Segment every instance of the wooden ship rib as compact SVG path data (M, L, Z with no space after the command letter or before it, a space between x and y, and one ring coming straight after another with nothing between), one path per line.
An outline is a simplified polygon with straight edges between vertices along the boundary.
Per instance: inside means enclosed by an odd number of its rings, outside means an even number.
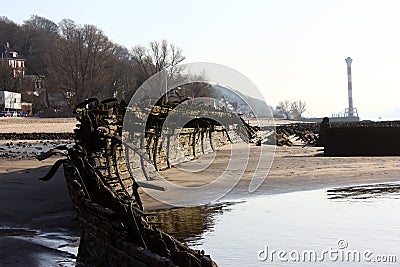
M42 180L49 180L60 166L63 166L69 193L76 210L82 229L80 244L78 251L76 266L218 266L215 262L202 251L193 250L157 228L157 223L152 223L143 208L138 191L140 183L136 181L129 171L124 154L125 153L121 138L126 105L115 100L109 100L101 102L96 99L91 99L77 106L74 112L79 122L78 127L75 131L75 144L72 148L58 147L40 155L37 159L42 160L56 154L63 154L65 158L58 160Z

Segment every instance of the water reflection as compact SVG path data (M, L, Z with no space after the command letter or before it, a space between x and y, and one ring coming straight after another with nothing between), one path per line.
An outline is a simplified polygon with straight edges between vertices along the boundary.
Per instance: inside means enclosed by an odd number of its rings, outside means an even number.
M273 260L260 261L256 254L267 246L271 250L297 251L312 250L321 255L322 251L332 248L338 250L338 239L347 243L349 250L372 251L374 255L395 255L400 262L400 241L398 237L400 230L400 215L394 211L400 208L399 194L400 184L392 183L345 187L326 190L315 190L265 196L251 199L234 205L224 206L224 204L191 208L175 209L166 212L161 218L167 232L176 232L176 236L185 241L193 248L203 250L208 254L221 266L372 266L376 265L364 262L343 262L326 259L322 262L296 262ZM380 263L379 266L396 266L396 263Z
M155 211L157 215L156 219L161 222L160 229L172 235L179 240L187 243L191 245L201 245L202 235L208 231L212 231L215 224L218 219L218 215L229 212L232 208L232 206L241 202L227 202L225 203L219 203L214 205L210 205L178 208L164 209Z

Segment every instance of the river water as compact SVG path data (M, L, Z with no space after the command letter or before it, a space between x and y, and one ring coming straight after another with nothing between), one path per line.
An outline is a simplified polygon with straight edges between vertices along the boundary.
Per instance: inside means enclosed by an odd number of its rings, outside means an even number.
M162 229L184 242L194 249L203 250L208 254L221 266L397 266L400 261L400 216L398 212L400 205L400 183L386 183L339 188L305 191L271 195L230 202L225 202L204 206L160 210L157 217L162 223ZM54 233L43 233L27 229L18 229L2 226L0 235L10 236L48 248L57 253L36 254L35 258L39 266L74 266L79 242L79 238L66 232Z
M163 229L189 244L192 248L204 250L221 266L383 266L398 266L400 259L400 216L398 212L400 205L400 184L390 183L358 186L325 190L315 190L265 196L236 202L222 203L202 207L180 208L161 211L159 216L163 223Z

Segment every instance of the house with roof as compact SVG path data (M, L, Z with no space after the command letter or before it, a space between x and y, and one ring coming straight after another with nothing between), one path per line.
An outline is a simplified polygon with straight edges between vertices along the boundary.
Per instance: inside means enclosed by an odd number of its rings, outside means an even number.
M10 77L15 78L20 78L24 77L25 73L25 59L19 56L17 52L13 51L10 47L9 42L0 45L0 61L6 65L4 66L9 66L11 71L10 73ZM13 88L9 88L9 86L5 86L1 92L0 90L0 111L6 111L11 112L16 111L20 111L22 103L21 100L21 93L13 91Z
M24 77L25 75L25 59L19 56L17 52L13 51L10 47L9 43L7 41L7 43L0 45L0 56L1 60L6 61L13 71L13 77Z

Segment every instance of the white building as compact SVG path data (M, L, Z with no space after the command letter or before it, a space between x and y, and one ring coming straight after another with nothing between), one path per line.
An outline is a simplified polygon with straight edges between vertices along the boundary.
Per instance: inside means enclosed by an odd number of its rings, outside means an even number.
M0 111L14 111L21 110L21 93L12 92L8 91L0 91Z

